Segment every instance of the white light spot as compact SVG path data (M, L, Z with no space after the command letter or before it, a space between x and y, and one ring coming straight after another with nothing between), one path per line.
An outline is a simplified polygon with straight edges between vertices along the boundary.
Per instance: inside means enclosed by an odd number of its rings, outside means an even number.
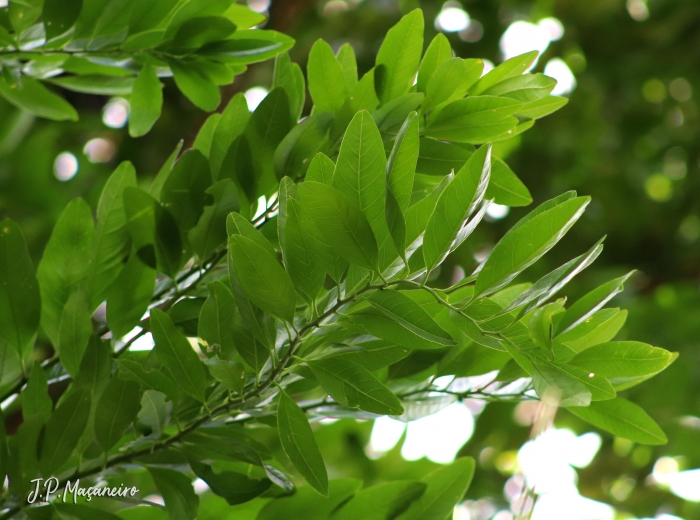
M470 18L467 12L460 7L450 5L454 3L447 3L443 8L436 18L435 23L436 30L441 30L445 32L458 32L467 29L470 23Z
M588 374L588 377L591 378L595 377L595 373L592 372Z
M474 428L474 420L471 414L462 403L457 402L432 415L408 423L406 440L402 447L401 453L403 458L410 461L426 457L433 462L445 464L454 461L457 453L472 435Z
M528 52L535 50L541 53L546 50L550 42L550 34L547 28L524 21L516 21L507 28L500 40L500 48L505 60L522 54Z
M206 492L210 489L207 483L203 480L199 478L197 478L193 483L193 487L196 494L200 495Z
M383 454L391 450L399 441L404 432L406 425L399 421L392 419L387 416L383 416L375 420L372 430L368 449L368 453L371 458L377 458Z
M482 77L489 72L495 68L495 67L494 63L489 60L485 59L483 59L483 66Z
M507 216L510 210L508 206L493 203L488 206L486 213L491 219L495 220L499 220Z
M54 173L56 178L60 181L67 181L73 178L77 174L79 167L77 158L71 152L61 152L56 158L54 162Z
M258 200L258 204L254 215L252 220L255 220L264 214L267 208L267 201L265 196L261 196Z
M613 520L615 517L615 511L610 505L583 497L575 489L567 493L553 493L541 495L538 497L531 520L558 520L565 518L568 520Z
M129 347L129 351L149 351L153 349L154 345L154 341L150 332L142 336L134 341Z
M253 87L247 90L244 94L248 107L249 111L253 112L258 106L265 98L269 92L266 88L257 86L259 87Z
M543 19L539 21L537 25L548 33L550 42L559 41L563 36L565 31L562 23L556 18L552 17L548 17Z
M576 80L573 74L565 62L559 58L553 58L547 62L544 70L544 74L554 79L558 82L550 94L555 95L564 95L568 94L574 90L576 86Z
M144 498L144 501L149 502L155 503L156 504L163 505L165 504L163 499L162 496L153 494L154 495L149 495Z
M122 98L112 98L105 106L103 112L103 123L110 128L120 128L124 127L128 119L130 107L128 101Z
M647 20L649 16L649 12L647 4L645 0L627 0L626 5L627 10L630 16L636 21L641 22Z
M87 142L83 149L83 153L87 156L89 161L93 163L104 163L110 161L114 156L116 149L114 143L108 140L101 138L95 138Z
M324 5L322 14L325 16L332 16L337 14L342 13L347 11L349 7L345 1L341 0L332 0Z
M9 1L10 0L0 0L0 8L4 8L8 7Z
M474 19L471 19L466 29L459 31L459 36L462 41L470 43L478 42L482 37L484 33L484 29L482 24L478 21Z
M270 4L270 0L248 0L248 7L252 10L259 13L263 13L269 10Z

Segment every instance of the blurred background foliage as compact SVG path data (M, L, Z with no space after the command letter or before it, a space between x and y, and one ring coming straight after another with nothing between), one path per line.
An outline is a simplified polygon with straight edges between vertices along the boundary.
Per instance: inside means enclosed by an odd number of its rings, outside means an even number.
M495 147L529 188L536 204L569 189L594 197L584 218L549 255L521 277L531 281L584 251L602 235L607 235L605 250L596 264L570 285L569 296L575 298L604 281L633 268L640 269L616 303L629 310L628 323L617 338L646 341L682 354L678 361L649 384L630 390L631 398L649 412L668 433L669 445L653 448L637 446L605 436L594 461L577 471L580 494L614 506L616 520L646 517L700 519L700 479L689 469L700 468L700 211L700 115L700 2L693 0L467 0L460 2L391 0L247 0L251 8L270 15L266 27L290 34L298 42L289 54L302 64L316 38L324 38L335 48L348 41L356 49L360 74L369 69L384 34L405 12L421 6L427 19L426 42L438 31L444 31L459 56L501 62L504 57L536 48L543 51L534 69L556 76L571 101L564 109L538 123L537 128ZM70 199L81 195L94 207L107 176L121 160L132 160L144 185L152 178L181 138L190 146L207 116L189 102L166 80L163 114L149 134L134 140L127 133L128 100L64 93L80 114L79 122L50 122L24 114L0 99L0 218L11 217L20 223L37 262L55 220ZM476 419L472 437L459 451L479 460L467 507L455 514L460 520L507 519L508 497L518 493L515 456L528 437L531 411L527 404L472 406ZM417 478L437 464L424 458L411 462L401 459L401 443L377 459L367 449L373 424L346 419L318 427L317 436L332 476L359 476L369 485L386 479ZM528 208L491 213L489 226L482 226L437 274L445 284L471 269ZM254 65L223 91L224 100L244 91L253 106L271 85L273 63ZM555 424L582 435L589 427L563 411Z

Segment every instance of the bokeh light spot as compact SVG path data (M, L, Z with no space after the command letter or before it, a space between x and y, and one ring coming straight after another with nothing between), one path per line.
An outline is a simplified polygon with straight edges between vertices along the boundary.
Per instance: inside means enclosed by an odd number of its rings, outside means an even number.
M345 12L349 9L348 5L345 1L341 0L331 0L324 5L322 12L323 16L331 16Z
M265 13L269 9L271 1L269 0L248 0L248 7L252 10L259 13Z
M116 148L113 142L109 140L101 138L94 138L86 143L83 149L83 153L87 156L89 161L93 163L105 163L110 161L115 156Z
M509 26L501 37L499 45L505 60L521 54L535 50L541 53L546 50L550 42L550 35L548 29L525 21L516 21Z
M56 158L54 162L54 174L57 179L64 182L74 178L78 171L79 167L77 158L71 152L61 152Z
M113 98L108 101L103 110L103 123L110 128L123 128L127 122L130 108L128 101L122 98Z
M253 87L247 90L244 94L245 99L246 99L249 111L253 112L261 102L262 102L269 92L266 88L258 86L257 87Z
M700 218L696 215L687 215L682 221L679 227L679 232L681 236L685 240L690 243L697 241L700 237Z
M672 81L669 86L669 92L672 98L678 101L682 102L690 100L692 96L692 88L690 84L686 79L681 77L682 78L677 78Z
M630 16L636 21L641 22L647 20L649 16L649 12L647 4L645 0L627 0L626 5L627 10Z
M654 78L646 81L643 85L642 89L642 93L644 97L648 102L653 103L659 103L663 102L666 98L666 89L664 84L659 79Z
M503 218L509 214L510 208L507 206L493 203L488 206L486 213L491 219L495 220L499 220Z
M464 29L459 32L459 36L462 41L469 43L474 43L480 41L484 33L484 29L482 24L478 20L471 19L468 26Z
M556 18L552 17L548 17L543 19L539 21L537 25L546 31L549 35L549 41L552 42L560 40L563 36L565 31L562 23Z
M648 177L645 182L645 189L648 196L653 200L659 202L665 202L671 199L673 192L672 182L665 176L656 172Z
M463 9L459 3L455 2L447 2L443 7L441 11L436 18L435 23L435 29L447 32L458 32L467 29L470 23L470 18L467 12Z
M568 94L574 90L576 86L576 79L566 63L561 58L553 58L547 62L544 70L544 74L555 79L558 82L550 94L554 95L564 95Z

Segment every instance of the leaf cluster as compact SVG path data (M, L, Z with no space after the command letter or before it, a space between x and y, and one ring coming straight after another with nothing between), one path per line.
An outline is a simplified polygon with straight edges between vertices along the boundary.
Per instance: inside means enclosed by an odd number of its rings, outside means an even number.
M22 510L33 477L58 475L61 482L117 472L120 477L147 469L150 485L162 495L170 518L195 518L200 504L190 482L196 475L231 506L258 500L260 520L300 511L312 518L444 519L467 491L475 463L465 457L416 481L400 481L362 489L359 480L329 478L310 422L323 417L375 418L384 415L410 422L466 398L502 401L537 399L552 407L563 407L599 428L643 444L664 443L666 435L640 407L616 395L664 370L676 357L668 351L642 343L613 340L625 321L626 311L606 307L630 275L605 283L568 307L559 291L600 255L603 240L534 283L513 283L520 274L551 250L583 214L590 199L569 192L535 207L502 238L476 270L450 287L432 288L429 275L478 227L490 203L521 205L531 202L528 191L504 162L493 156L490 143L529 129L537 118L566 103L549 95L551 79L526 72L536 55L514 57L482 76L481 61L455 59L443 36L436 37L423 54L423 17L414 10L389 31L372 69L359 78L351 46L344 46L336 53L320 40L311 51L306 75L284 54L277 58L273 90L251 115L240 94L204 125L191 151L176 150L150 186L139 185L130 163L119 165L105 186L94 220L91 208L79 198L69 204L59 219L35 274L20 229L8 219L0 224L0 342L4 396L18 394L24 421L15 434L0 439L1 468L9 477L7 518ZM44 367L31 361L38 332L46 335L57 353ZM54 404L49 396L49 366L70 384ZM277 457L255 434L264 427L278 432ZM315 106L301 122L307 82ZM131 350L133 342L153 339L153 350ZM491 374L488 385L475 387L471 375ZM95 323L95 309L106 305L106 324Z

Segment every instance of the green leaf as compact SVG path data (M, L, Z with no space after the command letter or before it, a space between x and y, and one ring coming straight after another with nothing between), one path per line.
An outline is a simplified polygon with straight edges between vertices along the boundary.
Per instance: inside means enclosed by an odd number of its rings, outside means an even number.
M421 245L423 240L423 233L441 195L445 189L454 179L454 175L450 174L443 179L427 196L410 206L405 215L407 227L407 243L414 249Z
M316 182L330 186L332 186L332 182L335 169L335 163L323 153L320 152L315 154L310 164L306 174L305 180L311 182Z
M415 9L405 16L393 27L389 30L377 54L375 68L375 78L379 100L383 103L407 93L411 87L418 70L422 50L424 25L423 15L421 9ZM377 81L378 72L381 78Z
M207 202L207 190L211 185L211 177L207 158L198 150L189 150L181 156L163 185L160 200L166 208L171 208L172 214L182 229L189 230L195 226L202 213Z
M42 312L40 325L55 345L59 343L59 334L62 310L71 293L77 289L79 285L85 281L91 269L94 235L95 235L90 208L83 199L78 198L70 202L66 207L54 228L38 267L37 274L41 291Z
M207 188L206 193L213 197L214 203L205 207L197 223L188 233L189 241L201 261L208 259L210 255L226 241L227 235L225 225L226 216L230 213L239 209L238 191L234 183L229 179L224 179Z
M152 429L151 436L158 440L166 426L169 418L169 407L166 402L167 397L164 393L154 390L146 390L141 398L140 405L140 410L137 416L138 421Z
M75 390L58 406L47 423L44 435L43 446L39 461L42 475L48 478L56 472L70 457L85 429L89 416L87 412L90 408L91 400L91 390L84 387Z
M412 112L405 121L397 136L386 166L388 191L392 193L400 209L403 213L408 209L413 191L414 175L419 154L419 119L416 112Z
M194 142L192 148L201 152L207 159L209 156L213 140L213 136L218 125L221 115L217 113L213 113L208 116L204 123L199 129Z
M279 180L286 175L292 178L303 177L310 162L316 153L326 148L328 131L333 121L333 114L329 112L314 114L295 126L280 143L275 151L273 160L275 173Z
M18 108L40 117L60 121L68 120L77 121L78 115L75 109L61 97L44 87L42 83L27 76L22 76L20 84L9 84L4 76L0 76L0 94L9 102Z
M231 360L220 359L216 356L205 361L205 364L213 377L224 385L228 389L233 391L242 396L245 382L245 371L241 364Z
M133 137L138 137L147 134L159 117L162 109L163 99L162 86L154 68L147 63L141 70L134 84L130 100L129 134Z
M672 360L672 354L664 349L653 347L644 343L633 341L619 341L606 343L592 347L580 353L568 363L604 377L634 377L658 373L667 367Z
M348 127L342 142L333 178L333 185L345 195L358 204L370 224L375 230L375 221L383 219L386 166L386 159L381 136L371 115L365 111L360 111L355 116Z
M545 302L565 286L575 276L595 261L603 249L602 243L604 239L601 239L587 252L575 258L558 268L543 277L513 299L503 312L511 312L512 310L527 306L522 314L526 314L534 308Z
M148 190L146 190L151 196L159 201L163 185L169 176L181 150L184 142L180 140L173 151L168 157L161 167L158 173L152 182Z
M539 55L539 51L531 51L511 58L503 62L481 78L474 86L470 88L469 93L472 96L478 95L497 84L512 77L519 76L529 69L532 64Z
M22 411L23 417L27 419L36 415L42 415L44 424L50 418L53 407L52 401L48 393L48 382L46 373L40 363L35 363L32 367L26 388L21 392Z
M94 243L94 258L90 276L91 304L93 308L103 301L108 289L117 278L124 265L124 259L128 243L129 235L124 207L123 195L125 187L136 187L136 172L131 162L125 161L116 168L107 181L102 191L97 209L97 222Z
M467 225L467 221L483 198L489 182L491 169L491 146L482 146L465 164L455 176L453 181L443 191L427 224L423 241L423 253L426 267L429 272L442 262L448 253L452 250L461 230Z
M199 318L198 329L198 336L205 341L210 350L218 350L225 358L235 350L233 331L234 333L233 319L235 315L236 303L232 292L224 282L217 280L206 285L210 295L202 307Z
M135 84L134 78L129 77L125 77L101 75L81 75L77 76L66 76L48 79L50 83L70 91L86 94L114 96L126 96L131 94Z
M302 518L306 520L326 520L336 508L352 497L354 493L358 491L362 485L361 480L347 478L330 480L328 497L322 497L310 486L300 486L293 495L280 497L265 504L258 514L255 520L278 520L282 518Z
M585 421L613 434L642 444L653 445L660 445L668 443L666 435L656 423L644 410L634 403L618 397L613 400L593 402L589 407L583 408L579 407L568 410Z
M229 245L235 269L243 290L248 298L264 311L288 322L292 322L295 311L295 293L293 283L276 258L270 255L265 249L246 237L239 235L232 235L229 241Z
M220 103L221 99L219 88L207 75L200 64L192 61L186 62L173 59L169 63L176 84L179 90L194 104L199 108L207 112L214 111Z
M440 65L452 58L452 50L449 42L446 36L442 33L438 33L433 39L427 49L420 64L418 73L416 86L418 92L426 92L428 83L431 78Z
M148 390L154 390L164 394L173 402L177 401L180 396L176 384L161 372L155 369L151 370L146 370L141 363L132 360L124 359L118 360L119 368L119 377L124 380L137 382L144 388Z
M544 211L533 210L537 214L531 217L525 216L526 221L521 225L516 225L500 240L484 263L477 277L475 288L475 295L483 295L492 293L508 284L522 271L536 261L554 246L573 225L583 212L590 201L590 197L577 197L561 203Z
M425 483L414 481L398 480L363 489L357 493L331 517L335 520L382 520L395 519L409 507L411 503L420 498L425 492L427 487Z
M140 385L132 381L126 381L113 376L101 395L95 417L95 435L98 443L107 453L118 442L136 417L141 407L141 394Z
M412 350L417 349L423 350L444 348L443 344L433 342L425 339L421 336L417 335L398 322L376 309L370 308L365 308L351 313L347 325L351 328L356 329L360 332L370 334L376 337L393 343Z
M418 162L416 168L417 173L432 175L446 176L453 170L458 171L470 157L475 150L473 146L464 144L452 143L445 142L429 138L423 137L420 140L420 148Z
M63 34L70 29L77 20L83 4L82 0L44 0L43 5L42 17L44 24L47 41Z
M185 336L176 328L171 319L167 314L158 309L152 309L150 315L151 327L154 340L156 354L161 362L170 372L174 380L178 382L179 387L188 394L201 402L205 401L204 394L207 384L203 365Z
M626 321L627 314L627 310L621 311L618 309L603 309L592 315L588 319L566 333L556 336L554 344L560 343L564 345L573 352L579 352L596 345L607 342L614 338Z
M456 459L452 464L434 470L421 479L427 486L425 492L396 520L444 520L453 512L454 508L463 498L472 480L475 469L474 459L470 457Z
M418 336L431 342L447 346L455 345L455 341L426 311L422 306L401 292L392 290L375 291L368 299L370 303L384 314Z
M342 68L329 44L323 40L319 39L314 43L309 54L307 69L309 88L316 112L336 111L342 106L348 96L348 88Z
M398 128L405 120L411 112L418 110L423 101L424 95L421 93L409 93L392 100L383 105L379 108L372 112L372 116L381 133L393 135L398 132Z
M121 338L134 328L145 314L151 301L156 280L156 271L146 265L134 254L128 261L107 294L107 320L114 338Z
M304 412L285 392L281 391L277 411L277 420L281 444L285 452L294 466L304 478L316 491L325 496L329 496L327 473L323 459L311 428Z
M199 498L195 493L191 483L190 478L180 471L164 468L149 466L147 469L151 475L155 484L164 500L166 509L171 520L195 520L199 506Z
M209 155L209 160L212 178L216 181L219 177L221 168L227 153L234 140L242 134L250 118L250 113L248 109L247 101L242 93L238 93L231 99L222 113L213 135L212 143Z
M62 519L66 518L82 520L120 520L121 517L109 512L94 507L90 507L83 504L64 503L60 501L55 501L51 506L54 510L55 518Z
M269 93L256 109L248 123L243 136L247 142L241 143L250 148L250 166L245 168L239 164L234 165L238 182L250 203L257 202L257 198L261 195L270 195L276 190L278 183L274 170L274 152L278 146L293 126L286 91L278 86Z
M422 107L424 112L428 112L439 105L463 97L466 91L466 87L460 92L459 87L464 82L467 72L467 68L463 59L459 58L451 58L440 65L428 82L425 93L425 100ZM481 72L475 69L477 79Z
M196 475L207 483L211 490L216 494L222 497L231 505L241 504L252 500L267 491L271 486L271 482L268 478L259 479L251 478L247 475L231 471L223 471L219 473L214 472L210 466L191 460L190 465Z
M635 272L634 270L621 277L614 279L602 285L585 295L574 303L566 312L558 324L556 331L557 334L563 334L574 328L599 310L609 301L623 290L623 283Z
M434 138L463 143L479 144L486 142L495 137L515 129L518 120L512 116L523 104L512 99L490 96L471 96L453 102L446 106L433 118L429 122L424 134Z
M336 57L342 68L348 88L350 89L354 88L358 81L357 61L354 49L350 44L346 43L341 46L336 55Z
M548 96L541 99L524 104L518 111L516 115L523 118L530 119L538 119L548 115L560 109L568 103L568 98L555 96Z
M358 408L365 411L378 414L401 415L404 411L398 398L384 385L362 366L349 360L336 357L308 361L309 366L323 387L337 403L353 408Z
M494 199L495 203L502 205L514 207L529 205L532 201L532 196L527 188L513 172L504 161L499 158L494 158L492 163L491 176L485 197L487 199Z
M235 33L225 41L212 43L199 50L198 54L211 56L224 61L230 65L245 65L265 61L289 50L295 42L290 36L274 31L257 29L252 31L239 31Z
M378 258L377 244L370 224L358 205L339 191L329 186L315 182L303 182L298 188L303 213L308 216L309 220L316 229L323 243L331 248L348 261L371 270L376 270Z
M59 332L59 342L55 345L61 357L61 363L68 373L75 377L78 372L82 358L93 330L91 317L92 313L87 295L84 290L78 289L71 294L62 311Z
M546 366L533 363L532 366L533 386L540 400L551 406L564 406L585 407L590 405L592 396L590 391L579 381L561 371Z
M304 232L302 225L302 209L296 195L296 185L286 176L280 184L279 199L278 236L285 266L290 277L297 291L309 302L313 302L322 289L325 278L325 273L322 265L314 254L310 236Z
M5 218L0 224L0 351L14 350L19 359L26 359L32 351L40 320L41 308L41 299L39 285L22 231L14 221Z
M556 85L556 80L541 73L535 74L527 74L510 78L499 83L489 88L483 92L483 95L491 95L511 98L526 103L532 102L546 97Z
M285 89L290 107L291 121L295 122L300 119L305 103L306 93L304 76L298 64L292 62L288 53L284 53L276 57L272 88L281 87Z
M216 42L223 40L235 32L236 26L229 20L223 17L217 16L198 16L188 20L179 27L173 39L171 51L177 54L189 54L209 43Z
M596 373L591 376L591 372L569 364L556 364L543 363L546 365L554 368L577 380L585 386L591 394L591 400L596 401L614 399L617 395L612 385L606 378L601 375Z

